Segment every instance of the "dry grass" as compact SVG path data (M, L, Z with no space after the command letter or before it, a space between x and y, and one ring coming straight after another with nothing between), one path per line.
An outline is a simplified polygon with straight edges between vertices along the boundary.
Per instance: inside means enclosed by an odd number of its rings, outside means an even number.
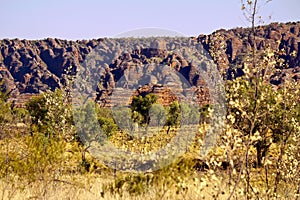
M20 200L31 199L44 199L51 200L58 199L67 200L71 199L74 200L78 199L82 200L87 199L87 200L98 199L112 200L125 199L136 200L141 199L145 200L168 199L214 199L213 197L216 193L212 183L203 183L201 180L200 175L198 175L199 179L189 180L185 186L187 189L186 191L176 192L176 186L170 187L164 187L164 185L153 187L141 194L135 195L130 194L126 189L123 190L119 193L111 193L108 191L104 191L103 186L111 182L113 177L101 177L101 175L75 175L71 177L63 177L62 179L53 181L37 181L24 187L22 182L17 182L6 184L4 181L0 182L0 199L16 199ZM225 193L223 194L219 194L219 199L225 199L229 195Z

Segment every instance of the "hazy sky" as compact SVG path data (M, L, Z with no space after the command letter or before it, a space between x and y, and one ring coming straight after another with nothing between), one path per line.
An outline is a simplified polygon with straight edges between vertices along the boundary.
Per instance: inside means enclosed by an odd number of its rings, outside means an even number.
M241 10L241 4L240 0L188 0L181 1L177 0L153 0L149 1L139 0L110 0L106 1L96 0L0 0L0 39L5 38L15 38L38 39L50 37L55 37L65 39L84 39L106 37L112 37L125 31L141 28L152 27L171 30L180 32L187 36L197 36L202 33L207 34L222 28L228 29L243 26L248 26L249 22L245 19ZM295 21L300 21L300 0L274 0L266 5L261 4L260 9L260 14L264 16L265 24L276 21L282 22ZM270 20L268 16L272 16Z

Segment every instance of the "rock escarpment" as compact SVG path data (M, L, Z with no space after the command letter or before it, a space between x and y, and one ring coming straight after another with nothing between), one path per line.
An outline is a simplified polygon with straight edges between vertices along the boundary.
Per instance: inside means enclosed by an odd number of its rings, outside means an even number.
M141 83L137 83L145 93L152 91L160 96L161 102L167 104L175 98L168 89L160 86L161 81L166 82L167 75L162 73L153 76L155 70L151 68L151 62L161 66L167 65L184 76L191 86L195 86L194 90L198 95L198 101L207 102L208 94L205 81L201 76L192 60L186 58L186 47L192 47L199 50L202 45L207 52L218 54L217 64L220 71L227 79L232 78L232 72L243 75L243 69L232 70L241 65L243 56L255 48L259 51L269 46L271 48L282 52L281 57L286 67L281 69L279 73L270 80L271 84L280 85L285 77L289 76L300 82L300 22L283 24L275 23L265 26L256 27L256 37L251 36L250 29L240 28L229 30L219 30L209 35L202 35L190 38L177 38L168 43L163 39L157 40L152 38L140 44L136 44L129 52L123 52L119 45L132 43L133 39L106 39L71 41L50 38L36 41L13 39L6 39L0 40L0 80L3 84L1 90L6 92L18 103L22 104L33 95L57 88L63 88L68 90L84 61L96 48L105 55L112 55L112 58L101 57L99 66L95 62L95 68L85 75L99 77L99 83L94 93L95 97L100 103L109 104L108 97L117 84L130 84L130 80L138 80L143 73L127 73L131 70L138 71L141 65L145 66L152 72L142 79L154 84L145 86ZM173 53L175 49L180 49L179 53Z
M299 32L300 28L300 22L294 22L292 23L273 23L269 25L256 27L255 38L251 33L251 29L247 28L238 28L230 30L220 30L215 32L210 35L199 35L198 42L202 43L207 50L212 50L219 53L217 54L221 57L217 61L221 69L225 71L228 79L232 78L230 73L234 67L241 65L242 59L245 55L250 54L252 48L255 48L258 52L268 48L278 51L278 58L282 59L285 67L277 67L282 70L276 77L272 77L271 84L278 85L281 83L285 76L289 75L298 82L300 78L300 36ZM223 44L225 48L221 48L221 44ZM238 71L242 74L241 70Z

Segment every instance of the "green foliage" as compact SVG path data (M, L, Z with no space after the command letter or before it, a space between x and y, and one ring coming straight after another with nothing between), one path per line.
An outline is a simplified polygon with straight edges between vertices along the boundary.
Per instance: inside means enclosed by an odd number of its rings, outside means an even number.
M205 117L206 117L206 113L204 113L203 111L202 116L200 116L200 110L198 105L193 105L182 102L180 104L181 118L181 124L184 125L195 125L199 124L199 117Z
M181 118L180 105L178 102L179 101L175 101L173 102L169 105L167 121L166 120L166 125L170 127L171 126L175 126L179 125L179 123Z
M48 139L44 134L34 134L33 136L27 135L24 137L16 137L13 139L7 139L2 147L12 146L4 152L5 149L1 148L1 151L6 153L1 155L0 161L1 177L4 177L9 175L13 176L22 177L23 179L30 180L41 178L40 176L45 172L47 172L50 170L48 167L55 171L55 167L50 164L56 163L57 159L61 157L62 153L61 147L58 141Z
M74 119L76 126L76 131L79 136L82 143L88 146L88 142L95 141L101 143L103 142L105 138L102 132L101 132L99 124L96 110L97 106L95 102L93 101L88 101L81 107L74 107L73 110Z
M67 102L67 97L62 91L57 89L53 92L44 93L37 97L32 98L26 105L26 107L29 112L31 116L32 122L32 131L36 131L44 133L48 137L57 137L61 136L66 139L71 140L77 139L76 135L74 135L74 129L72 112L70 102Z
M156 189L157 193L154 194L156 199L161 199L165 194L169 190L178 194L184 195L188 189L187 185L184 184L188 179L193 171L195 164L194 160L187 158L182 157L175 161L169 166L167 166L152 173L137 173L133 174L129 173L122 173L118 174L116 179L111 183L105 185L104 190L108 191L113 194L118 194L122 195L126 191L131 195L137 196L140 195L145 195L151 190Z
M118 126L117 126L112 118L99 117L98 120L100 126L103 132L109 137L110 137L118 130Z
M15 119L17 119L17 121L28 125L29 124L31 123L30 119L30 115L28 110L25 108L13 108L12 112L14 116Z
M243 61L241 66L236 67L243 71L244 76L234 77L233 81L227 81L226 87L227 97L227 107L228 109L226 135L222 136L223 142L223 147L227 145L227 158L229 160L231 170L230 174L236 173L236 167L234 163L238 162L242 163L238 177L228 199L232 198L238 191L237 186L240 182L244 182L244 187L240 188L245 194L247 199L261 198L263 192L266 199L271 199L283 198L279 194L279 185L282 180L286 180L284 176L291 176L295 178L294 184L299 185L298 189L294 188L292 190L299 194L300 189L299 180L294 171L299 171L299 160L295 165L283 157L299 158L299 148L296 148L293 143L299 140L299 128L300 122L297 116L297 102L299 102L299 83L288 77L283 78L279 87L271 85L270 80L281 72L282 66L280 56L281 52L273 50L268 46L258 51L253 43L251 53L240 55L239 59ZM246 17L251 21L251 31L249 35L256 43L256 32L255 21L257 17L257 12L258 6L261 1L256 0L254 1L242 1L242 8L245 12ZM237 155L243 152L242 160L236 161ZM256 167L255 172L260 173L264 172L264 176L253 173L253 167ZM260 184L257 184L258 177L263 180ZM244 176L244 180L239 179Z
M156 151L166 146L176 133L180 121L182 125L193 125L198 124L199 112L201 125L193 143L190 147L186 146L188 152L171 164L153 172L141 173L113 172L96 171L98 164L92 156L88 154L89 143L85 143L86 147L72 139L76 136L73 124L70 105L62 91L49 92L32 99L25 108L13 108L11 104L7 102L7 95L0 93L0 179L5 185L2 190L9 190L6 185L12 184L11 194L15 191L16 186L21 188L21 197L47 199L43 194L26 196L25 188L34 188L33 181L39 186L41 182L48 185L51 181L55 182L52 186L54 191L58 192L60 178L71 177L68 183L71 189L77 186L74 182L74 177L81 173L88 171L95 177L95 185L91 186L90 182L82 180L79 185L87 185L87 191L97 188L91 199L96 199L100 193L103 199L104 192L99 193L99 179L105 191L109 191L113 197L104 199L132 198L137 199L145 198L150 199L270 199L298 199L300 192L300 149L299 145L300 135L300 109L299 100L300 84L286 77L278 88L270 84L270 78L278 73L279 68L279 53L269 48L257 51L254 44L250 53L241 55L238 59L242 60L242 65L235 68L243 71L244 76L236 77L226 82L227 102L228 114L226 127L218 142L218 146L213 147L207 156L199 159L199 150L204 141L202 137L210 127L206 122L210 119L211 104L199 108L175 101L165 108L156 103L157 99L156 95L150 95L134 97L131 108L125 107L114 111L114 117L110 109L98 108L93 101L87 102L83 107L74 110L77 131L80 135L82 140L102 142L106 134L113 144L129 152L146 153ZM170 129L163 129L150 137L131 138L119 131L114 120L115 115L119 120L118 125L127 127L132 131L132 118L136 123L148 125L152 120L156 126L165 125ZM227 44L223 37L211 42L219 48L213 55L215 60L223 60L221 49ZM249 18L254 23L256 1L243 1L243 7L250 6L249 12L253 15ZM31 132L21 133L20 128L16 126L20 122L31 125ZM45 186L39 194L48 191ZM21 187L16 184L16 180L22 183ZM32 124L27 117L30 113ZM253 31L249 36L256 36ZM102 131L97 128L99 123ZM67 195L73 192L68 191Z
M29 101L26 108L13 108L11 104L6 102L0 98L0 105L1 125L0 129L1 135L6 137L0 137L0 180L8 184L20 181L20 185L14 186L14 189L19 189L27 186L32 183L41 181L50 182L56 180L64 173L72 171L76 171L81 160L80 148L73 139L68 136L75 135L70 114L69 105L65 100L64 94L60 91L54 91L56 92L44 94ZM67 151L72 152L72 155L66 153ZM28 128L31 124L31 130Z
M105 134L109 137L111 137L117 130L118 132L118 127L113 118L113 113L112 115L111 109L107 108L101 108L98 106L96 106L97 117L99 124L101 128L104 133Z
M263 62L256 62L255 69L251 68L247 58L245 58L244 69L246 75L227 82L227 93L228 123L232 124L232 127L240 131L245 135L253 136L255 135L259 136L250 144L254 145L257 151L257 165L262 166L262 160L266 155L271 144L279 140L286 133L295 130L294 125L290 120L293 119L296 114L296 106L295 102L299 101L299 96L293 91L297 90L295 83L286 80L283 88L274 89L270 83L268 77L271 77L275 71L276 61L275 63L276 55L272 50L267 49L261 54ZM264 69L269 69L266 73Z
M154 94L148 94L144 97L141 96L141 95L133 97L133 99L131 105L131 109L133 114L132 117L134 121L139 123L142 124L149 124L150 119L149 114L150 109L153 104L157 101L157 96ZM135 112L139 113L142 117L142 119L140 119L140 115L139 117L136 113L133 112Z
M98 117L109 118L113 118L112 110L109 108L99 107L101 106L96 105L96 109L97 115Z
M150 115L151 121L152 123L150 124L155 125L158 127L159 127L165 124L166 118L166 109L161 105L157 103L153 104L150 110Z
M208 122L210 118L210 114L209 110L211 109L211 105L207 104L202 106L201 106L199 110L200 116L200 120L199 118L200 124L201 124L205 122L206 123Z

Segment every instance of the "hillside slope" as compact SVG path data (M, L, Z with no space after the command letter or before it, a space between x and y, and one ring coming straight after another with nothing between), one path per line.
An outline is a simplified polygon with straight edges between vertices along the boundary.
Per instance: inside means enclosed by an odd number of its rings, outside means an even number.
M250 52L253 46L258 50L261 50L268 46L275 50L282 50L282 58L287 67L281 70L276 77L272 77L271 83L278 86L282 81L284 77L288 75L298 81L300 80L300 22L281 24L275 23L265 26L261 26L257 27L256 39L249 35L251 29L239 28L228 30L219 30L209 35L199 35L198 37L182 39L182 38L173 39L172 44L174 47L162 40L157 41L154 38L147 40L145 44L136 45L132 52L122 53L116 56L114 60L103 65L102 68L107 70L95 70L94 73L99 73L103 84L98 87L96 96L100 101L104 101L110 93L110 91L124 74L124 70L133 64L148 64L152 62L154 57L159 64L163 63L171 66L178 71L188 80L191 85L198 86L203 86L204 84L191 60L186 59L182 56L170 54L169 49L183 49L187 46L193 46L197 49L200 43L209 52L216 52L220 55L217 61L218 67L225 79L232 79L231 72L235 71L236 75L244 74L241 67L242 57ZM83 62L92 51L97 47L101 46L100 50L105 53L120 52L120 44L127 43L131 43L132 39L109 39L105 38L101 39L74 41L70 41L51 38L36 41L13 39L6 39L0 40L0 81L4 82L2 90L6 92L15 100L17 104L22 104L28 100L32 95L57 88L65 88L69 86ZM163 99L163 94L169 93L168 89L162 89L156 86L149 88L142 88L143 92L156 89ZM171 101L173 97L170 99L161 100L167 102ZM202 91L202 95L205 95L206 91ZM204 97L201 101L205 101Z

